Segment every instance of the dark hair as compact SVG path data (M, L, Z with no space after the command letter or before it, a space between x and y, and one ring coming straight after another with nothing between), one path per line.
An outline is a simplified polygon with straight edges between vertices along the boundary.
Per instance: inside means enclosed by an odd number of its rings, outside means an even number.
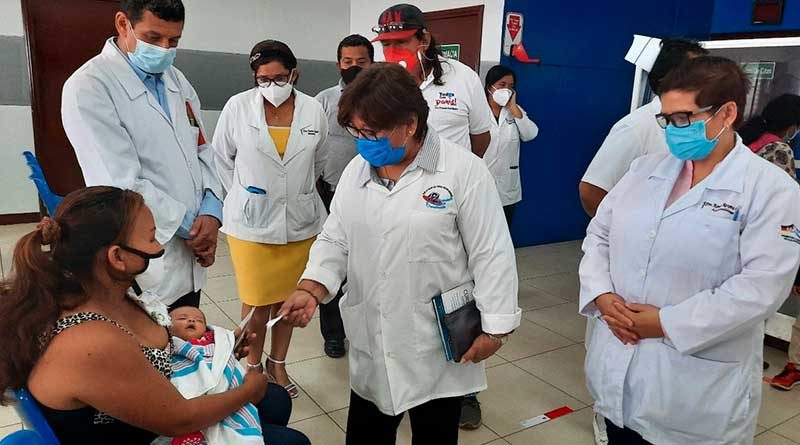
M397 64L387 63L376 63L358 75L352 83L345 88L339 103L338 122L341 126L348 126L353 116L357 115L374 130L385 130L410 122L413 116L417 116L417 129L414 135L415 139L422 140L427 132L428 105L418 85L406 69Z
M62 311L72 309L87 301L84 285L94 280L95 261L99 252L112 245L124 243L129 235L137 213L145 205L142 196L132 191L111 187L88 187L69 193L59 205L53 218L44 218L35 231L28 233L19 240L13 253L13 268L10 277L0 283L0 399L7 388L23 388L32 369L46 346L46 334L54 325Z
M687 61L669 73L661 82L661 94L676 90L698 93L694 102L701 108L711 106L720 106L728 102L735 102L738 108L738 114L733 126L736 130L743 119L749 85L749 80L738 64L727 58L715 56L701 56Z
M297 60L288 45L280 41L274 40L265 40L256 44L251 51L249 59L251 69L255 73L259 66L275 61L279 62L290 71L297 67Z
M441 58L443 54L434 36L425 29L420 29L414 34L419 40L423 39L426 32L430 37L430 43L423 56L423 67L426 70L432 68L434 78L433 83L436 85L445 85L441 78L442 78L444 72L443 70Z
M783 94L769 101L760 114L752 117L746 123L742 125L738 132L745 145L748 145L760 138L763 134L768 132L775 134L782 132L794 125L800 125L800 96L792 94Z
M675 38L670 40L670 38L661 40L661 49L648 75L648 82L651 89L656 95L660 94L660 84L663 78L672 70L687 60L693 55L698 56L707 55L708 51L701 46L698 42L692 40Z
M160 19L172 22L183 22L185 19L185 11L184 6L181 0L121 0L120 10L126 15L132 26L141 20L145 10L149 11Z
M495 65L489 69L485 77L485 89L487 89L502 78L509 75L511 75L516 85L516 76L514 72L511 68L501 65Z
M347 47L357 47L362 46L367 48L368 53L370 61L374 63L374 48L371 42L365 37L359 34L353 34L344 38L339 44L337 48L337 61L341 61L342 48Z

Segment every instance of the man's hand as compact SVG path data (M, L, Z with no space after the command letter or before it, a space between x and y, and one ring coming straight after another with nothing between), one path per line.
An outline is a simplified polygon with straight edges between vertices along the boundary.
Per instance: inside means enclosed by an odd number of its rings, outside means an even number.
M660 308L650 305L644 304L628 303L622 304L616 301L614 304L615 308L627 318L633 320L633 325L632 330L637 334L639 338L661 338L665 336L660 320Z
M201 215L196 218L190 231L190 239L185 241L186 245L192 250L197 258L199 263L205 267L208 267L213 264L217 246L218 238L218 231L220 227L220 222L212 216L206 215Z
M625 305L624 299L618 295L613 293L607 293L599 296L595 300L595 304L602 315L602 319L605 321L612 332L623 344L637 344L640 336L632 329L634 324L633 320L625 316L616 306L616 304Z
M296 290L283 304L277 314L283 316L283 321L295 327L306 327L310 321L317 307L317 300L308 292L304 290Z
M485 333L483 333L477 337L470 348L462 357L460 363L464 364L468 362L479 363L493 355L499 350L502 345L498 340L493 339Z
M250 332L246 330L244 335L246 336L237 346L234 351L234 355L238 361L239 359L249 356L250 348L249 344L256 339L256 333ZM234 338L238 339L242 333L242 329L237 327L234 331Z

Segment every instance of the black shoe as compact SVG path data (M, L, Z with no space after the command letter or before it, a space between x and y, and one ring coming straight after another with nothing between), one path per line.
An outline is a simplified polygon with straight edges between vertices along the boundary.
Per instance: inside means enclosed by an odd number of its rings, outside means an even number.
M326 355L332 358L339 358L343 357L346 353L345 345L344 340L325 340L324 345L324 351Z
M467 396L463 399L462 404L459 427L466 430L474 430L480 427L481 423L481 416L482 416L480 404L476 396Z

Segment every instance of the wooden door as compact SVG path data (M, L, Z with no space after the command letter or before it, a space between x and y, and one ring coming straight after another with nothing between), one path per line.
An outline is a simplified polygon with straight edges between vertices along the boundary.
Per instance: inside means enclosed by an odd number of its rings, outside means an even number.
M429 30L436 39L439 45L453 51L458 44L458 60L471 67L477 72L480 67L480 56L484 5L428 12L424 13Z
M61 94L64 83L71 74L89 59L99 54L107 38L115 35L114 16L119 9L119 0L22 0L22 5L29 60L34 138L36 155L51 187L56 194L64 195L85 185L77 159L62 127L61 114Z

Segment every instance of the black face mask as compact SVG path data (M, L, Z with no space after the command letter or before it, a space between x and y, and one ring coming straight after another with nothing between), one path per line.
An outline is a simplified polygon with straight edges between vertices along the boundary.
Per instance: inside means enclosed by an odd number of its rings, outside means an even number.
M363 69L363 68L357 65L355 65L346 69L340 70L340 75L345 84L351 83L356 77Z
M144 252L134 248L123 245L118 246L124 250L128 252L138 256L144 260L144 267L139 271L132 274L135 276L140 275L146 271L149 265L151 259L157 259L162 257L165 253L165 248L156 253L150 253Z

